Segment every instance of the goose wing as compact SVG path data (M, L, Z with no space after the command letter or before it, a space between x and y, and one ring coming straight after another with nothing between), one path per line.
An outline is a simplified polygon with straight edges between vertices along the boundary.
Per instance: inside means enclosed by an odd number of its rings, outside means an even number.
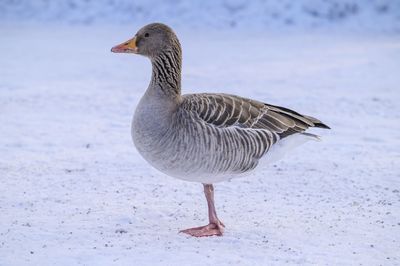
M278 135L281 139L293 134L303 132L310 127L330 128L316 118L300 114L292 110L282 107L272 105L249 99L227 94L191 94L183 96L182 107L188 111L196 115L205 122L214 126L224 128L233 127L259 129L263 129Z

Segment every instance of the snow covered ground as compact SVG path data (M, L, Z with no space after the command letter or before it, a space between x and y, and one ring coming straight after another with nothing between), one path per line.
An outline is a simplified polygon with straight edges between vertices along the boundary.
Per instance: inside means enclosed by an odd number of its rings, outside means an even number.
M317 131L325 136L323 142L308 143L272 167L260 169L253 175L216 185L216 203L219 214L227 227L225 236L196 239L178 233L179 229L206 224L206 205L201 185L172 179L152 169L136 152L130 137L130 122L136 104L147 86L150 76L150 62L142 57L109 53L110 47L132 36L139 26L31 26L23 24L2 23L0 30L0 265L274 265L291 264L314 265L400 265L400 35L282 32L278 33L246 30L214 31L177 29L184 51L183 92L224 92L236 94L291 108L317 117L332 127L331 131Z

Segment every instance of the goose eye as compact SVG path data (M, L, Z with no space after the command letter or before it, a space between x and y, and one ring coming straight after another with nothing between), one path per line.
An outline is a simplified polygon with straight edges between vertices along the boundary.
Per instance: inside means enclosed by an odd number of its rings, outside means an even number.
M149 37L149 33L145 33L144 37L145 35L145 37Z

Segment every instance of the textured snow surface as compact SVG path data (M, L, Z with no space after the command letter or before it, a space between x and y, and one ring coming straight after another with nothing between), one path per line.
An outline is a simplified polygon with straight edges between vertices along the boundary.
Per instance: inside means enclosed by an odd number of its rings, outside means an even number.
M200 0L188 1L170 0L166 1L154 0L64 0L55 1L41 0L1 0L0 5L0 21L19 21L23 20L47 22L52 21L62 21L68 23L88 24L99 23L138 23L160 21L175 26L183 25L202 28L206 26L218 28L242 28L246 29L253 28L298 28L331 27L355 30L364 30L400 32L400 1L396 0L278 0L254 0L250 1L244 0Z
M270 167L259 170L249 176L216 185L216 205L220 217L227 227L225 236L197 239L178 234L178 230L207 223L206 204L200 184L184 182L163 175L151 168L136 152L130 137L130 122L136 104L147 86L150 76L150 64L146 58L130 55L109 53L110 47L132 36L140 25L125 26L27 26L21 25L0 25L0 265L280 265L284 264L321 265L400 265L400 37L392 35L301 33L274 33L238 30L227 32L177 30L184 50L184 92L223 92L236 94L287 107L317 117L332 127L331 131L314 131L323 135L323 142L309 142Z

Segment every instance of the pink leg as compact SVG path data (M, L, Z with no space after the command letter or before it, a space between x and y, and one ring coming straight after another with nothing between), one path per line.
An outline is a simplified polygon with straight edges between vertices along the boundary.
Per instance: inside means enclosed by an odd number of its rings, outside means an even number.
M209 224L204 226L186 229L179 232L188 234L192 236L198 237L211 236L217 235L218 236L222 236L225 225L218 219L215 208L214 203L214 189L212 184L203 184L204 188L204 192L206 197L208 206Z

